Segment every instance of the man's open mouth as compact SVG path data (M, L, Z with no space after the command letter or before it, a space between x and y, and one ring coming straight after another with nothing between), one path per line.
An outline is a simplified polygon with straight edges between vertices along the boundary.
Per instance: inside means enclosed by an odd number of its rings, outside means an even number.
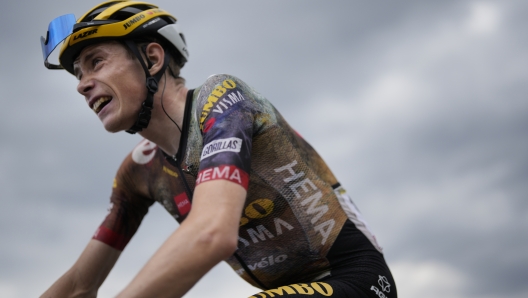
M106 104L107 105L112 99L112 97L105 96L107 97L102 97L100 98L94 103L92 108L93 110L96 114L100 112Z

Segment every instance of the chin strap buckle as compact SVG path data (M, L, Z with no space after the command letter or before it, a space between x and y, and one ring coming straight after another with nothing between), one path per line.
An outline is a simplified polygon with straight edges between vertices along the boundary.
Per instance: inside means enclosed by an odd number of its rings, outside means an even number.
M147 98L142 104L142 106L137 119L133 126L129 129L125 131L129 133L131 134L135 134L137 132L141 131L147 127L151 118L151 112L153 108L153 97L154 93L151 93L149 89L149 92L147 96ZM156 86L157 86L157 82L154 82Z
M158 81L153 77L151 76L147 78L146 83L147 89L149 93L155 94L158 90Z

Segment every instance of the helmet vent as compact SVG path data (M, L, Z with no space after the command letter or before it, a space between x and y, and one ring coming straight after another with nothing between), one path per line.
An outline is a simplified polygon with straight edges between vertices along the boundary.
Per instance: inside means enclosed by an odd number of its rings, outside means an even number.
M146 10L148 10L154 8L149 6L143 5L133 5L135 6L131 6L125 7L118 11L113 14L110 18L116 20L120 21L125 20L129 18Z
M132 5L130 6L124 7L118 11L117 11L107 18L116 21L122 21L127 19L137 14L149 9L156 8L151 6L145 5ZM102 13L108 8L119 2L114 2L112 3L108 3L108 5L101 6L93 11L82 20L84 22L89 22L94 20L98 16Z
M82 21L83 22L89 22L91 21L101 13L107 9L109 7L120 2L109 2L99 7L88 14Z

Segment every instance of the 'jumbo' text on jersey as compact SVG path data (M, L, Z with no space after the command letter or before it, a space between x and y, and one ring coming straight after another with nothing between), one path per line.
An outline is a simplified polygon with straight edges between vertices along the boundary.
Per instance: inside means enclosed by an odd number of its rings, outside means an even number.
M166 155L153 143L143 140L124 161L116 176L111 199L113 205L107 217L93 237L122 250L136 231L149 206L157 200L179 222L183 221L191 210L192 194L196 185L218 179L228 180L243 186L248 192L240 221L238 251L226 261L243 278L257 287L270 288L298 281L315 280L329 274L333 267L327 256L335 241L346 222L353 224L370 246L381 251L358 211L325 163L310 145L291 128L273 106L263 97L239 79L228 75L216 75L211 77L199 88L189 92L186 104L182 136L178 153L174 158ZM351 248L358 243L346 243Z

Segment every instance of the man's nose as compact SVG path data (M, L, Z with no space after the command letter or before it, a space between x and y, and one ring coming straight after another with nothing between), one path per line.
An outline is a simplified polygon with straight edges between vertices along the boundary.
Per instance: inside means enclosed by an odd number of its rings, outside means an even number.
M77 87L77 91L81 94L85 96L88 94L91 89L93 89L94 85L94 83L92 79L86 78L82 78L79 82Z

